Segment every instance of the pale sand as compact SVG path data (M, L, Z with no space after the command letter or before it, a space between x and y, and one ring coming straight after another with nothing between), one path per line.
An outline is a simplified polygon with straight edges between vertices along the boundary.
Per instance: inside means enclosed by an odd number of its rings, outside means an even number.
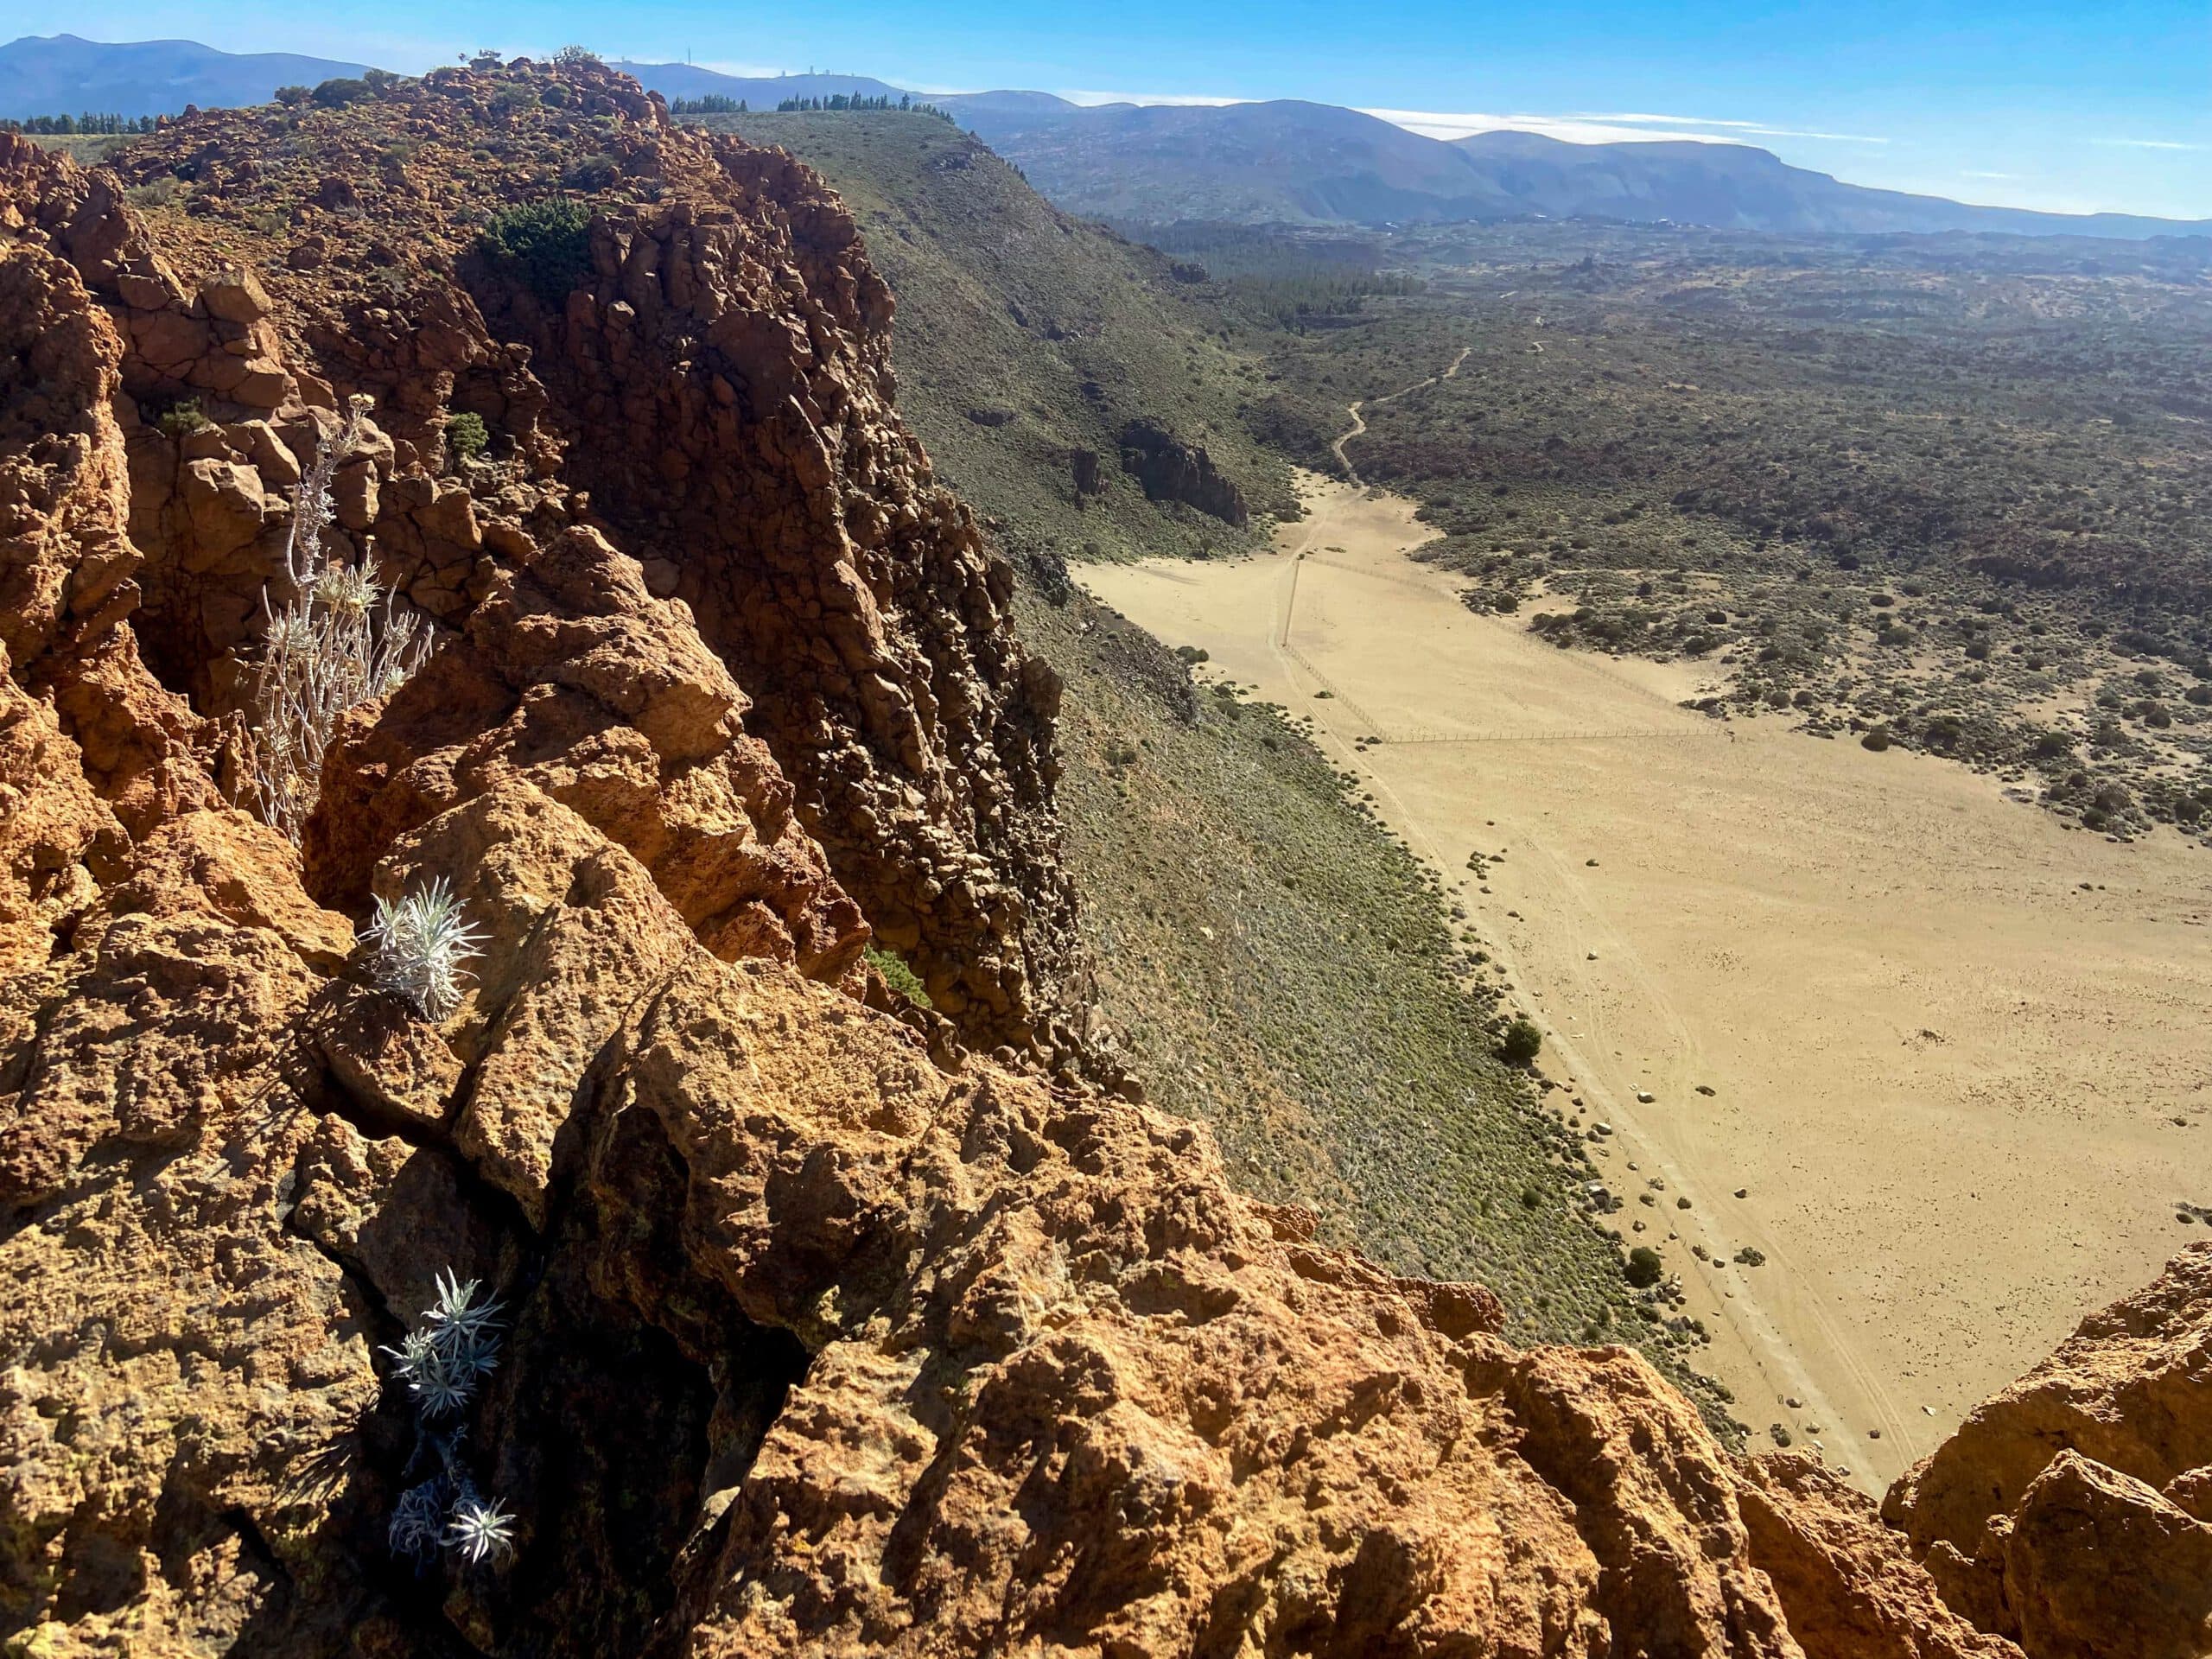
M1939 1443L1968 1408L2044 1354L2085 1312L2147 1281L2198 1228L2176 1224L2176 1201L2212 1204L2212 860L2169 834L2124 846L2062 825L1952 762L1792 734L1780 718L1730 728L1675 705L1699 684L1695 670L1563 652L1531 639L1522 620L1476 616L1458 601L1456 580L1406 556L1427 535L1402 499L1309 479L1309 519L1287 528L1274 556L1083 569L1093 593L1169 643L1208 650L1209 668L1314 719L1325 752L1363 776L1385 819L1447 880L1548 1038L1546 1064L1620 1133L1600 1166L1628 1202L1617 1224L1643 1219L1715 1336L1700 1363L1729 1384L1759 1444L1779 1421L1873 1490ZM1700 1264L1693 1242L1726 1259L1746 1243L1766 1253L1762 1268ZM1481 894L1464 866L1471 849L1506 852ZM1371 732L1393 739L1481 736L1486 741L1351 743ZM1654 1173L1668 1183L1655 1208L1636 1202Z

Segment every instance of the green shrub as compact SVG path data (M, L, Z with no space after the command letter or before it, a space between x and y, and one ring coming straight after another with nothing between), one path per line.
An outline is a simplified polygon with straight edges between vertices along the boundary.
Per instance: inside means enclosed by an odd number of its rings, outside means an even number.
M1885 751L1891 745L1891 736L1886 726L1877 726L1868 730L1860 740L1861 747L1867 750L1878 753Z
M312 88L300 85L290 85L276 88L273 95L276 102L285 106L295 106L306 103L313 96Z
M372 97L372 89L366 81L359 78L338 77L324 80L314 88L310 96L315 104L327 108L340 108Z
M1628 1282L1637 1288L1647 1288L1658 1284L1664 1275L1663 1259L1656 1249L1649 1246L1637 1246L1630 1251L1624 1271Z
M865 948L866 959L883 978L893 991L925 1009L933 1007L922 980L903 958L877 944L871 944Z
M490 443L488 429L481 416L471 411L464 411L452 416L446 423L445 436L449 454L459 460L473 460L483 454Z
M543 200L518 205L494 214L480 237L479 247L493 264L521 281L531 291L549 306L560 304L588 269L590 213L583 204L571 200Z
M1541 1052L1542 1045L1542 1033L1535 1025L1525 1018L1515 1018L1506 1027L1501 1038L1499 1051L1501 1057L1510 1064L1525 1065L1532 1064Z
M157 423L161 431L173 439L180 439L206 428L211 423L202 412L196 399L186 398L175 403L161 415Z

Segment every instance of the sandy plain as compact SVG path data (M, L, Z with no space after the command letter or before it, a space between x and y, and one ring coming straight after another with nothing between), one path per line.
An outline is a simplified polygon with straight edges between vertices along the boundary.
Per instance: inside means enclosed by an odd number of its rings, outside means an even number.
M1287 706L1454 893L1522 1007L1543 1027L1554 1103L1613 1130L1599 1157L1630 1243L1657 1244L1714 1338L1697 1363L1730 1386L1759 1446L1777 1423L1875 1491L1942 1440L1969 1407L2040 1358L2087 1312L2147 1281L2197 1230L2176 1206L2212 1204L2212 856L2169 835L2124 845L2073 830L1953 762L1794 734L1783 720L1721 722L1677 706L1700 688L1700 670L1557 650L1512 619L1469 611L1454 577L1409 556L1429 534L1402 497L1309 476L1306 519L1285 527L1271 556L1086 568L1093 594L1168 643L1210 652L1205 673ZM1498 857L1478 879L1465 866L1475 851Z

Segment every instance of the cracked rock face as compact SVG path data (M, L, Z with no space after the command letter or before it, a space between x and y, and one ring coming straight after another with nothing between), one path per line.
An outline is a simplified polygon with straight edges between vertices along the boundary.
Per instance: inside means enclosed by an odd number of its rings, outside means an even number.
M1947 1444L1899 1479L1885 1501L1884 1516L1904 1531L1949 1601L1981 1628L2011 1636L2037 1659L2177 1656L2212 1652L2212 1244L2184 1249L2154 1284L2089 1317L2048 1360L1974 1412Z
M1234 1194L1204 1133L1071 1078L969 1057L889 1015L856 957L873 918L952 989L961 1032L1035 1061L1069 1045L1054 1000L1065 880L1049 859L1049 685L1006 632L1003 577L894 423L879 342L889 309L832 198L785 159L676 134L632 82L589 67L440 74L268 143L261 111L185 122L139 164L187 168L198 206L149 232L106 181L0 137L0 1641L36 1655L1620 1655L1901 1659L2018 1654L1858 1496L1807 1459L1732 1459L1655 1371L1625 1349L1514 1351L1486 1290L1398 1280L1313 1241L1312 1218ZM340 478L336 510L442 630L423 674L350 720L302 849L224 802L238 660L298 477L342 391L378 396L380 435ZM2208 1501L2188 1440L2152 1426L2158 1484L2103 1440L2001 1480L2003 1605L2029 1644L2121 1629L2088 1535L2185 1565ZM385 1535L417 1446L390 1354L449 1268L502 1302L501 1360L457 1421L474 1477L516 1516L510 1560L410 1567ZM498 133L537 168L611 162L658 189L591 227L580 278L557 305L474 270L447 223L448 130ZM458 1008L434 1026L373 988L355 938L369 903L447 880L481 944ZM2164 1377L2202 1370L2202 1261L2158 1305L2142 1351ZM1972 1451L1921 1471L1921 1517L1977 1564ZM659 420L682 474L654 506L643 440L588 429L599 396ZM484 470L441 469L442 417L461 399L502 435ZM276 201L302 232L277 257L238 227ZM2088 1419L2194 1396L2113 1383ZM719 530L698 516L721 480L759 524ZM192 392L193 418L148 419L146 402Z

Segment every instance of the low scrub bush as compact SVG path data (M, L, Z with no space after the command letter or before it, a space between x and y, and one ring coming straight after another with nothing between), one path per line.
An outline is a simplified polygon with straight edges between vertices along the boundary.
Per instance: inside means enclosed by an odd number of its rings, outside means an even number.
M583 204L571 200L549 199L518 205L494 214L480 237L479 246L492 264L516 278L548 306L560 304L584 275L589 265L589 211Z
M872 943L865 950L866 959L877 971L893 991L925 1009L933 1007L924 982L909 963L894 953Z
M1541 1029L1526 1018L1516 1018L1509 1023L1501 1037L1499 1047L1499 1055L1510 1064L1525 1065L1531 1065L1541 1052L1543 1039Z
M484 454L489 444L489 432L482 416L470 411L464 411L450 416L446 424L445 434L448 452L458 460L473 460Z
M208 427L211 423L194 398L183 398L174 404L162 413L157 423L160 430L171 439L180 439Z
M1649 1246L1637 1246L1629 1252L1624 1271L1628 1282L1637 1288L1646 1288L1657 1285L1664 1276L1663 1259L1656 1249Z

